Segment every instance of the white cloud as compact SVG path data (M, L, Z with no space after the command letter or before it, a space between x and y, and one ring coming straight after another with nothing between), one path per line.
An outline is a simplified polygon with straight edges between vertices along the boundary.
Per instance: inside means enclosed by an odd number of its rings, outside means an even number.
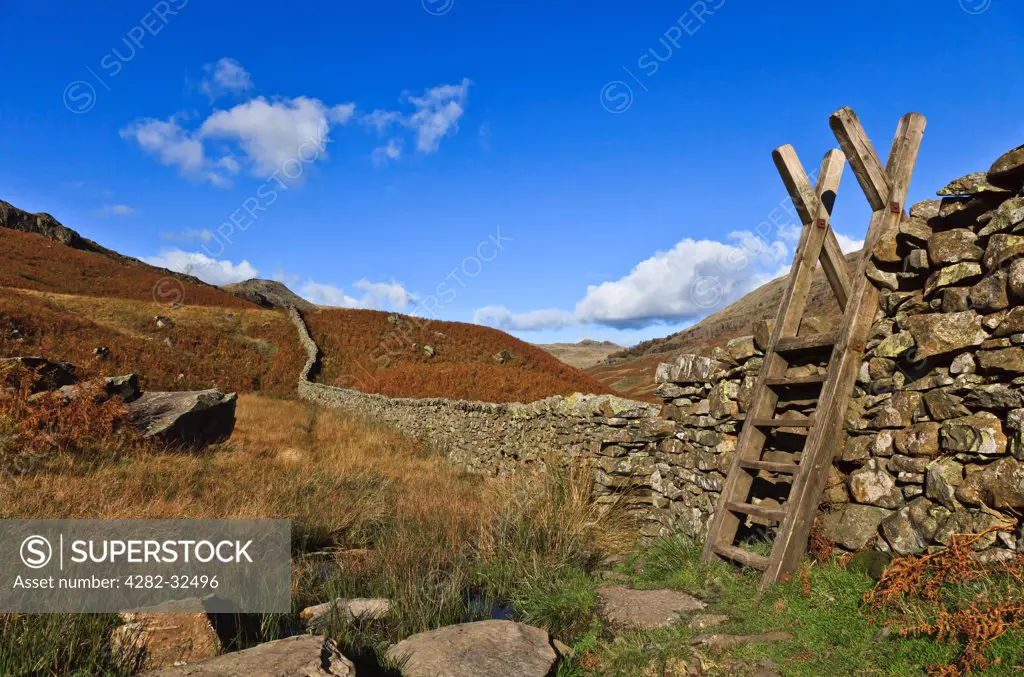
M393 161L399 159L402 152L402 144L400 139L389 139L386 145L375 148L371 155L371 158L375 165L381 166L386 165L389 161Z
M667 251L659 252L636 265L629 273L618 279L588 286L586 293L573 310L546 309L515 313L499 306L482 307L474 315L475 321L510 330L525 331L566 327L575 324L596 324L619 328L636 328L658 323L669 323L695 320L724 307L749 291L773 278L790 253L788 247L780 241L767 242L748 230L729 233L730 242L684 239Z
M308 300L318 305L377 310L388 308L396 310L404 310L416 299L415 295L409 292L399 282L373 283L364 278L352 284L353 294L348 294L342 288L309 280L299 288L299 293ZM362 295L352 295L360 291Z
M392 124L401 123L404 118L400 112L376 109L371 112L360 117L360 122L365 125L373 127L380 134L385 133Z
M184 176L198 176L207 162L202 142L195 138L179 124L175 116L171 116L167 121L144 117L119 131L122 138L135 140L143 151L156 155L162 164L176 166Z
M417 134L417 149L424 153L432 153L438 149L441 139L452 134L458 130L458 123L465 111L465 106L470 80L464 79L457 85L443 85L429 89L423 96L408 96L407 100L418 109L406 120L406 125L415 129Z
M225 57L220 59L214 64L207 64L202 67L207 74L198 84L198 89L208 97L211 102L223 96L243 93L253 89L253 83L250 75L237 60Z
M213 232L207 229L189 229L184 231L174 232L165 232L161 233L161 237L165 240L187 242L196 240L205 243L211 242L214 237Z
M230 261L214 259L198 252L188 252L178 249L162 250L157 256L143 258L143 261L151 265L169 269L173 271L192 275L210 284L223 285L238 282L256 277L259 272L246 259L236 264Z
M100 216L132 216L136 214L136 210L128 205L122 204L110 204L108 205L104 205L99 211Z
M209 139L225 139L237 142L255 174L268 177L290 160L308 163L325 157L331 123L344 124L354 115L354 104L327 107L318 99L300 96L292 99L283 99L272 102L260 97L227 110L214 112L200 127L199 136ZM231 158L236 168L238 162Z
M863 248L864 243L864 239L856 240L843 234L835 232L835 235L842 251L845 254L857 251Z

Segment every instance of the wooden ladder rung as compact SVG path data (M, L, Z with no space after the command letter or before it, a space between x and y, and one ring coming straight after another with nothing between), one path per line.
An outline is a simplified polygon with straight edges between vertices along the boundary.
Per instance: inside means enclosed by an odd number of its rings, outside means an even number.
M795 475L799 472L801 467L797 464L765 461L757 460L759 461L740 461L740 467L750 470L763 471L786 474Z
M764 571L767 569L769 562L768 558L735 546L720 543L715 545L713 549L716 554L744 565Z
M780 523L785 516L786 511L783 507L777 506L768 506L739 502L728 502L726 506L728 510L739 513L763 519Z
M814 417L804 419L780 418L759 418L751 419L747 422L755 427L770 428L790 427L799 428L809 428L813 426L814 422Z
M769 378L765 380L766 385L774 387L787 386L795 386L815 384L822 384L826 379L828 374L818 374L809 376L791 377Z
M788 353L813 350L822 348L832 346L836 343L838 336L838 332L828 332L785 338L780 338L775 345L775 351L781 353Z

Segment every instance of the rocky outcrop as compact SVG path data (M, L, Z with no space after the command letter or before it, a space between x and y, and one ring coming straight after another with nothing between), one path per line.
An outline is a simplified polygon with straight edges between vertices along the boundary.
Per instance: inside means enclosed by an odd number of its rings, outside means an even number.
M23 378L27 378L30 392L37 393L47 391L73 384L77 381L75 365L64 362L59 363L37 356L23 356L19 357L0 358L0 385L7 388L19 388Z
M354 665L340 653L334 641L321 636L302 635L265 643L250 649L222 655L199 662L175 666L143 673L147 677L356 677Z
M526 625L509 621L491 620L451 626L412 636L391 647L386 654L388 660L400 666L402 677L545 677L550 674L558 656L546 631Z
M234 430L237 394L225 394L215 390L188 392L148 392L128 404L131 424L146 438L166 443L198 448L227 440Z
M227 285L220 287L225 291L262 307L284 309L294 307L304 311L314 308L312 304L290 290L287 286L280 282L271 280L251 279L241 282Z

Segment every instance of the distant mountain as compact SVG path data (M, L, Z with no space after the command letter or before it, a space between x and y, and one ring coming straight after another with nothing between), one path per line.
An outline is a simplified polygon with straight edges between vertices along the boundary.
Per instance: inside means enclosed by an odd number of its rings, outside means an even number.
M610 355L622 351L624 347L609 341L595 341L588 338L576 343L537 344L538 347L544 350L566 364L582 369L593 366L602 362Z
M251 279L242 282L221 286L221 289L238 297L249 301L265 308L287 308L293 306L301 310L313 309L314 305L297 295L281 282L269 280Z

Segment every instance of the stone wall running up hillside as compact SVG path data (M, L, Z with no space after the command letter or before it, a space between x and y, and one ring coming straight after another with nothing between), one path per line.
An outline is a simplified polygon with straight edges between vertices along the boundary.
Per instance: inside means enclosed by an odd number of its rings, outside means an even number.
M593 464L601 482L594 488L597 497L611 493L606 485L623 485L621 478L649 474L653 469L653 456L659 442L673 434L673 424L659 416L659 406L607 395L556 396L527 404L505 404L439 399L395 398L315 383L311 378L319 364L319 351L298 312L292 309L291 315L308 358L299 379L298 390L300 398L323 406L368 416L405 434L425 440L443 450L452 462L470 471L495 475L511 473L524 466L541 463L551 455L574 458L585 457ZM617 466L617 460L628 455L634 465L627 470Z

